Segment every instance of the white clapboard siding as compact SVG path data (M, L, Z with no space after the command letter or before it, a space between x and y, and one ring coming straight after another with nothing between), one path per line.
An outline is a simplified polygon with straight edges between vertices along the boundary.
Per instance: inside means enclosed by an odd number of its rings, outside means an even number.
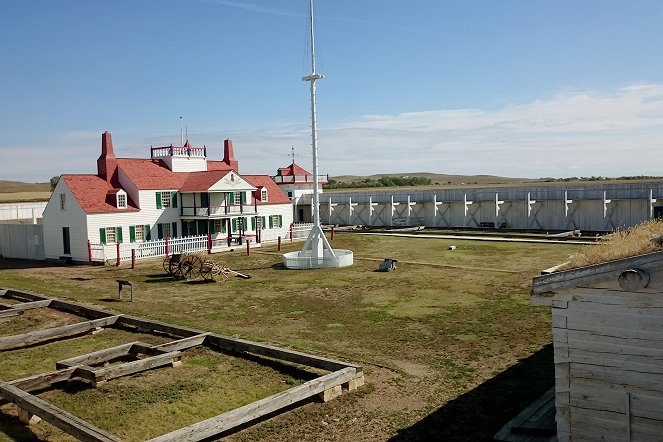
M64 250L62 227L69 227L71 252L70 257L76 261L88 261L87 236L87 222L85 213L64 180L60 178L44 211L44 253L46 259L57 259L65 255ZM65 201L64 210L61 206L61 194L64 194Z

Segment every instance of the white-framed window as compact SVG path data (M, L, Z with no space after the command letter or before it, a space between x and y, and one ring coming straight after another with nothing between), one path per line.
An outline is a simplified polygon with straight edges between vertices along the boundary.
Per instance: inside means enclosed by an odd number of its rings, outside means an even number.
M282 216L280 215L272 215L270 216L269 217L269 228L278 228L282 227Z
M169 223L161 223L162 237L165 238L171 238L171 224Z
M65 210L66 198L66 194L62 193L60 195L60 210Z
M171 196L170 192L161 192L161 197L162 207L167 208L167 207L171 207Z
M288 191L287 195L288 197L288 198L292 199L293 197L293 193L292 191Z
M212 225L212 233L225 233L225 224L226 223L222 222L226 220L217 219L214 219Z
M144 225L137 225L135 226L134 227L134 240L137 241L144 241L145 239Z
M266 202L268 201L268 193L267 189L262 189L261 192L261 201Z
M127 198L126 194L120 193L118 193L117 196L117 208L126 208L127 206Z
M112 244L116 243L117 236L116 233L116 227L106 227L105 230L105 237L106 235L105 242L108 244Z

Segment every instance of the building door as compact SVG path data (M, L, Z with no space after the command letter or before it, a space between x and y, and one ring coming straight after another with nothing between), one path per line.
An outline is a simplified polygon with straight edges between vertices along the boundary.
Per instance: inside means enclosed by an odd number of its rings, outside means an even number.
M663 219L663 206L655 206L654 209L654 218L657 219Z
M70 234L69 227L63 227L62 229L63 245L63 254L65 255L69 255L71 254L70 245Z
M304 210L300 208L299 210L298 208L298 222L304 222Z

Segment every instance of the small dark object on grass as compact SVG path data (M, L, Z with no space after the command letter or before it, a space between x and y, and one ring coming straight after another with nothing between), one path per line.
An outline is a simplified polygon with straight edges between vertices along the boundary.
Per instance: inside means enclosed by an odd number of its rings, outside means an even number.
M393 259L387 258L382 262L380 264L378 270L380 272L388 272L396 269L396 267L395 263L399 261Z

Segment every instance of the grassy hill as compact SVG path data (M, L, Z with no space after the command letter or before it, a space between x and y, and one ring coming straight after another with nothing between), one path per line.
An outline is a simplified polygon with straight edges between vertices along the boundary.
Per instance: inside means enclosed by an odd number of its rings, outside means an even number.
M49 199L51 194L50 186L50 182L40 183L28 183L16 181L0 180L0 203L17 202L45 201Z
M501 177L489 175L458 175L440 174L424 172L412 172L410 173L376 174L368 176L343 175L330 178L340 182L347 183L361 181L365 179L371 179L376 180L383 177L418 177L429 178L433 185L448 185L471 184L515 184L539 181L534 179Z

